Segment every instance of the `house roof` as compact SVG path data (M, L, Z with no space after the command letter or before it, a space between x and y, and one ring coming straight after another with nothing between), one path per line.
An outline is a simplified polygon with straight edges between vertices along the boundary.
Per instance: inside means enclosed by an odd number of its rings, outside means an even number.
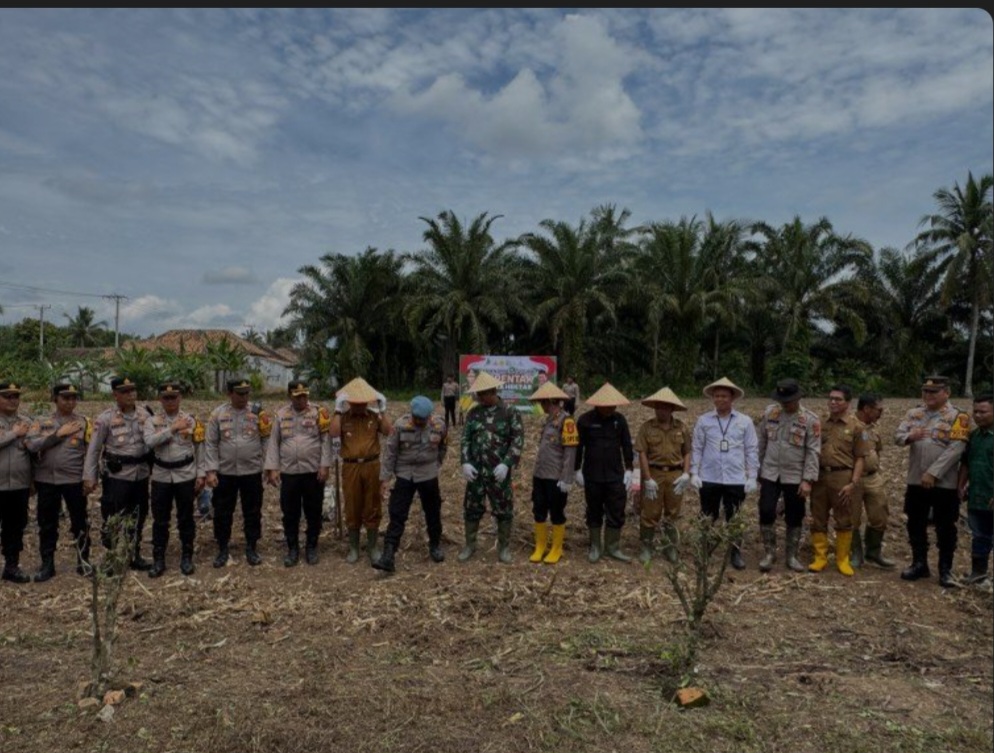
M192 354L205 354L208 344L214 344L225 340L244 351L246 355L287 362L286 358L270 348L257 345L228 330L222 329L173 329L158 336L135 342L135 346L147 349L163 348L176 352L182 351Z

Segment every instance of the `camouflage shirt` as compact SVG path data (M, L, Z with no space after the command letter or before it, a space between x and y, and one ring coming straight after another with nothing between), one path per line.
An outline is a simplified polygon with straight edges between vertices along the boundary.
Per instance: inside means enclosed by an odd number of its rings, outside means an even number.
M479 472L492 471L498 464L503 464L512 470L520 461L524 445L524 432L522 420L518 412L500 400L493 406L477 405L470 410L466 418L463 433L461 451L461 464L471 463Z

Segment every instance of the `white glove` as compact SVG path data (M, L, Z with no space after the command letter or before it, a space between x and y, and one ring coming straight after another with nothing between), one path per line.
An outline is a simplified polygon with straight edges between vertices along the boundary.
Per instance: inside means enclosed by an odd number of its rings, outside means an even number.
M377 391L376 394L376 403L369 408L372 412L379 413L385 412L387 405L387 400L383 394Z
M626 491L630 491L632 486L633 480L633 472L627 469L624 473L623 483Z
M584 478L581 470L576 470L574 482L578 487L583 488L584 486Z
M684 473L673 482L673 489L675 494L680 495L685 491L690 482L690 474Z
M569 482L566 482L561 480L557 482L557 486L560 491L564 493L568 493L571 489L573 484Z
M757 482L755 478L751 478L746 480L744 487L746 495L747 494L757 491Z
M462 471L465 478L469 481L474 481L478 474L477 470L472 464L468 463L464 463L462 466Z
M335 401L335 411L339 413L345 413L348 409L348 396L343 392L338 394Z
M654 479L648 478L643 482L643 494L646 499L651 500L655 500L658 493L658 483Z
M507 477L509 472L509 468L506 464L502 463L496 466L494 470L494 476L495 480L499 482L503 482Z
M699 490L703 487L703 482L699 475L693 474L690 478L690 484L694 489Z

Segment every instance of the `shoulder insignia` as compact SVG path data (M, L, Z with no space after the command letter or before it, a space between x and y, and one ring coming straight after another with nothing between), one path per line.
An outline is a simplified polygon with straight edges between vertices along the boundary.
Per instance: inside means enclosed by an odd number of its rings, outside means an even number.
M93 422L88 418L84 416L84 442L88 444L90 443L92 437L93 427Z
M192 441L197 444L204 442L206 433L204 424L200 420L195 418L195 422L192 437Z
M773 405L768 408L767 413L767 417L770 419L775 420L779 419L781 412L781 407L778 405Z
M259 413L258 418L259 435L264 438L266 438L270 436L272 429L272 421L268 413L264 410Z
M970 431L970 417L965 413L959 413L950 431L949 436L950 440L959 441L967 441Z
M578 446L579 442L579 437L576 422L572 417L567 417L563 422L561 436L561 441L563 446L570 447Z
M318 425L320 433L327 433L330 427L331 421L331 416L327 408L323 406L318 406Z

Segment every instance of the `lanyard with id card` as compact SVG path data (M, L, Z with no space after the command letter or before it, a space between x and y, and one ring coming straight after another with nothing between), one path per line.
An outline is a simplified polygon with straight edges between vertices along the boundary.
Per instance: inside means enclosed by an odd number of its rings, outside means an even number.
M720 429L722 437L719 444L719 452L725 453L729 451L730 447L729 441L725 437L726 434L732 422L733 418L734 417L730 416L726 425L722 427L721 418L716 416L716 420Z

